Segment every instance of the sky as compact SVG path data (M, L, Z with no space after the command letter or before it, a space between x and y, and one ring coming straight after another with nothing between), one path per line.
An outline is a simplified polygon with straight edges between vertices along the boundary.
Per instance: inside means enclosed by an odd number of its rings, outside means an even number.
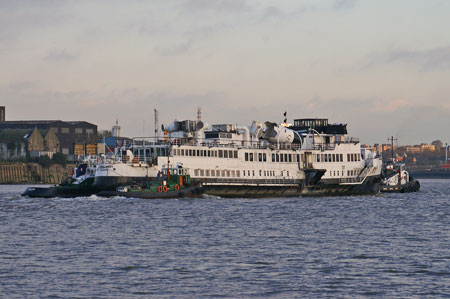
M289 122L297 118L327 118L333 123L346 123L350 134L365 143L387 143L387 138L394 135L400 144L429 143L437 139L450 143L450 0L279 0L275 1L243 0L106 0L102 1L50 0L0 0L0 105L6 106L6 120L32 120L37 119L84 120L98 125L99 129L110 129L118 118L124 136L154 136L154 108L159 109L160 123L169 123L175 119L195 119L198 107L202 108L202 120L210 124L224 123L250 125L253 120L281 122L286 110Z

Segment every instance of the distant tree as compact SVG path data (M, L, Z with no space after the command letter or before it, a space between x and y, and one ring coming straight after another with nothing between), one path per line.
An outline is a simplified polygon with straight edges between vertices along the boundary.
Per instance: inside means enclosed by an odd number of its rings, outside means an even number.
M436 150L440 150L443 146L443 142L440 140L436 140L431 143L431 144L435 146Z
M52 161L58 164L65 166L67 163L67 158L64 154L60 153L55 153L54 155L53 153Z
M40 156L38 159L38 164L42 166L47 168L53 164L53 161L46 155L44 156Z
M98 138L99 140L103 140L104 138L112 136L112 134L111 130L102 130L98 132Z

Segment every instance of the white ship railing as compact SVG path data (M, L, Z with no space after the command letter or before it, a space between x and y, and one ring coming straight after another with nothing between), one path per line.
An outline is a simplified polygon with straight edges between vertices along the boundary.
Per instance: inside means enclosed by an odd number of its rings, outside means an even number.
M205 185L274 185L272 186L281 185L285 185L296 186L301 183L301 179L291 179L293 178L287 179L250 179L228 178L197 178Z
M364 168L362 172L356 177L346 178L340 178L339 183L342 185L362 184L365 180L369 174L375 167L373 165L372 167L368 167Z

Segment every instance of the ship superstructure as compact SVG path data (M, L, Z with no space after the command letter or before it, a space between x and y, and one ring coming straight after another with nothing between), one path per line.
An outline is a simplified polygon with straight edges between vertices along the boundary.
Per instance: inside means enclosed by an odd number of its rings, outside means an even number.
M187 169L192 179L202 182L207 194L235 197L288 196L309 195L378 193L380 187L381 161L375 154L361 147L358 139L348 136L346 126L341 124L329 124L327 119L296 119L292 125L271 122L259 123L254 121L249 127L230 124L218 124L210 126L200 121L176 120L171 124L161 126L168 135L152 145L167 149L152 156L150 164L143 146L135 145L129 150L135 159L141 160L159 171L175 166Z

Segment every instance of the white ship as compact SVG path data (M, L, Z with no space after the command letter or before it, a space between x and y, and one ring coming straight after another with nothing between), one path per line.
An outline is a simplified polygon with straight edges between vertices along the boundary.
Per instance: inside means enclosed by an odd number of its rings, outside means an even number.
M137 179L138 172L131 168L141 169L140 179L155 179L162 169L175 166L187 169L192 179L202 182L207 194L229 197L256 197L343 194L367 194L380 192L381 159L368 150L361 148L359 140L348 136L346 126L341 124L328 124L328 119L296 119L292 125L267 122L264 124L253 122L250 127L227 124L209 126L199 121L177 121L161 127L168 134L164 139L151 145L135 144L126 152L127 160L141 161L141 167L126 160L117 161L116 166L106 163L97 168L96 176L102 174L101 169L114 169L115 174L104 173L104 182L119 182L119 178L128 183Z

